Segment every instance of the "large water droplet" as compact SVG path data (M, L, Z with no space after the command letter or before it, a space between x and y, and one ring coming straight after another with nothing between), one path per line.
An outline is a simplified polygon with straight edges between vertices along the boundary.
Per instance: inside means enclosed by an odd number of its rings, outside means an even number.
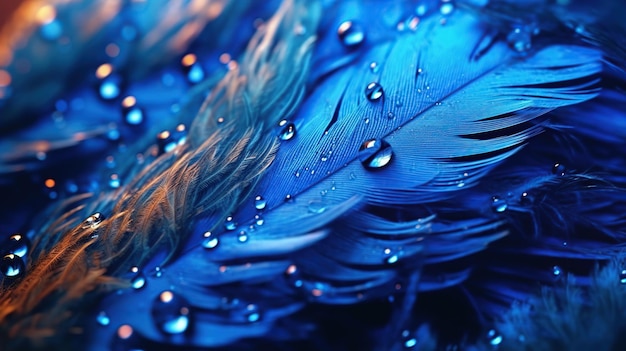
M108 326L110 323L110 319L107 314L103 311L99 312L96 318L98 324L102 326Z
M190 308L188 303L185 298L171 291L167 290L161 293L154 301L151 310L153 319L158 328L163 332L169 334L179 334L184 333L188 329L190 322Z
M519 53L524 53L531 49L531 35L528 31L521 27L516 27L508 34L507 39L508 45L514 50Z
M28 252L30 246L30 242L28 238L21 234L16 233L10 236L3 245L2 248L6 253L10 253L22 258L26 256Z
M361 26L351 21L344 21L338 28L337 33L340 40L343 45L349 48L353 48L359 46L365 39L365 33Z
M491 207L494 212L498 213L502 213L506 211L508 207L508 205L506 199L503 199L497 196L493 196L492 199Z
M493 346L497 346L501 344L503 340L503 339L502 335L495 330L494 329L490 329L487 334L487 338L489 342L489 344Z
M369 169L376 169L384 167L388 165L392 159L393 153L392 148L386 141L379 139L371 139L362 144L358 155L359 159L364 166Z
M13 278L17 278L24 274L25 270L25 266L24 262L21 257L11 253L4 256L0 262L0 272L6 276L4 277Z
M296 129L294 124L293 123L286 120L281 120L278 126L282 128L279 134L279 138L282 140L289 140L293 138L296 134Z
M225 220L224 226L226 230L227 230L231 231L236 229L237 224L234 220L232 216L228 216Z
M367 86L365 90L365 94L368 100L371 101L376 101L382 98L384 94L382 86L378 83L374 82L370 82Z
M259 195L255 197L255 208L258 210L264 210L267 204L266 200L260 195Z

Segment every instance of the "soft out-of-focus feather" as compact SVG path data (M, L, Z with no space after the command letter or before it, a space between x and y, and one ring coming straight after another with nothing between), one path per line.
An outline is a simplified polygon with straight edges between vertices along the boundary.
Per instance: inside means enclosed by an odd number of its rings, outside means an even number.
M23 306L17 313L6 312L2 317L4 325L45 315L49 319L35 325L20 323L2 332L15 340L14 347L24 343L36 348L46 343L32 335L33 331L56 329L56 335L48 335L47 342L60 342L70 326L63 318L56 318L51 309L67 310L78 316L81 304L108 288L105 274L117 276L167 247L170 255L175 253L194 215L201 213L229 213L248 195L249 189L272 160L275 147L274 137L264 134L265 125L275 123L287 110L264 110L258 106L248 106L262 101L268 92L283 89L275 78L278 73L283 77L294 76L291 82L296 90L283 91L282 96L296 106L301 95L296 85L304 85L301 78L305 71L318 15L315 7L309 8L287 1L272 20L259 33L248 49L252 57L244 57L241 69L235 64L212 92L206 108L201 111L196 123L191 128L188 145L180 145L175 151L156 159L134 178L124 189L101 197L93 202L99 210L115 213L112 217L92 226L77 223L76 216L88 213L83 207L60 223L54 223L39 235L48 235L59 239L37 241L34 248L32 274L38 279L22 282L18 289L7 289L2 295L2 304L9 306ZM58 303L46 307L42 302L51 297L58 288ZM298 70L289 72L278 66L290 59ZM37 297L34 303L24 305L21 300ZM295 31L296 25L301 26L308 34ZM220 126L218 117L226 121ZM77 285L78 281L93 283ZM300 22L298 18L306 18L306 22ZM79 227L68 229L73 224ZM216 111L210 109L224 107Z

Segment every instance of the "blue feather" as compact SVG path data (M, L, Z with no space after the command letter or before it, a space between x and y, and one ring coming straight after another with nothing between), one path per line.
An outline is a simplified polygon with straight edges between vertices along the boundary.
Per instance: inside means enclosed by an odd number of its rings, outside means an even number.
M452 342L469 349L473 330L498 325L486 334L491 347L527 331L517 321L495 322L502 313L519 314L519 304L531 300L539 286L565 285L606 294L596 278L615 268L593 272L593 265L619 256L625 232L625 163L619 152L624 151L624 51L620 44L624 27L610 11L589 14L586 1L569 6L539 0L513 1L330 1L285 0L282 5L222 2L224 17L215 17L186 52L195 53L138 81L141 72L158 69L158 57L133 73L125 73L159 45L137 55L121 56L105 79L124 79L114 105L90 80L58 101L54 115L66 114L64 121L45 119L0 141L0 185L9 184L25 173L38 179L62 166L67 157L86 160L67 181L81 179L75 190L61 190L52 182L50 198L95 190L99 196L74 198L54 204L38 230L33 230L28 269L60 287L43 295L39 305L32 273L4 287L0 296L0 335L17 339L10 347L37 344L41 329L58 328L57 347L78 319L87 334L82 348L97 350L171 347L176 348L303 348L288 343L319 339L318 349L338 350L357 346L374 350L435 349L434 333L440 333L439 347ZM447 294L462 294L457 318L464 320L459 337L437 324L448 307ZM2 107L10 127L19 112L33 110L14 98ZM144 121L119 124L119 115L139 106ZM381 304L383 326L364 319L358 313L373 313ZM104 272L129 284L117 286L108 280L90 280ZM15 75L20 94L33 77ZM52 310L76 317L70 322L54 320ZM237 25L273 14L274 18L244 28ZM88 185L104 175L110 189ZM336 336L335 324L347 324L345 336ZM110 154L102 168L92 158ZM27 306L11 315L21 297ZM324 313L338 314L326 327ZM140 20L127 6L120 12ZM108 218L94 222L95 210ZM367 331L371 337L347 341ZM547 320L557 312L546 308ZM563 304L578 300L566 295ZM96 70L93 61L84 72ZM134 96L132 105L121 98Z

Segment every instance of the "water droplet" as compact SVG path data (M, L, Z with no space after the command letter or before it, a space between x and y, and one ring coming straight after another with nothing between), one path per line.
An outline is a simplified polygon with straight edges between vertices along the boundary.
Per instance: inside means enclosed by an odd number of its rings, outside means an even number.
M498 213L502 213L506 211L508 207L507 201L497 196L493 196L492 199L491 207L494 212Z
M378 83L374 82L372 82L367 85L365 92L366 96L369 101L376 101L383 97L384 94L382 86Z
M241 231L238 235L238 236L237 240L242 243L244 243L248 241L248 237L246 232L245 231Z
M393 153L391 146L386 141L379 139L371 139L363 143L359 151L359 159L364 166L369 169L378 169L387 166L391 161Z
M626 269L625 269L621 270L621 271L619 275L620 283L622 284L626 284Z
M556 277L559 277L562 273L562 269L558 266L553 266L552 270L552 274Z
M132 277L130 281L131 285L132 288L137 290L142 288L145 286L146 282L146 278L144 274L140 271L138 267L132 267L131 270L134 276Z
M237 224L234 220L232 216L228 216L225 220L224 226L226 230L227 230L231 231L236 229Z
M258 226L262 226L264 224L264 220L262 216L258 214L256 216L255 214L254 220L255 218L255 222Z
M364 118L364 122L365 124L369 124L370 120L369 118Z
M566 168L563 164L557 163L556 162L553 166L552 171L553 174L561 176L564 176L566 172Z
M163 332L169 334L179 334L184 333L188 329L190 322L190 308L188 302L181 296L171 291L167 290L161 293L154 301L151 310L153 319L158 328Z
M107 314L103 311L99 312L96 318L98 324L102 326L108 326L110 323L110 319Z
M524 206L528 206L533 204L534 200L534 198L531 194L527 192L523 192L520 196L520 204Z
M63 33L63 30L61 22L59 20L55 19L41 26L39 31L42 38L46 40L53 41L59 39Z
M120 95L121 91L121 76L114 74L110 74L103 78L101 81L98 89L100 97L105 100L111 100L115 99Z
M326 209L326 205L321 201L310 201L308 207L309 212L318 214L323 213Z
M386 263L388 264L392 264L397 263L399 259L399 255L392 255L386 259Z
M82 226L83 229L91 228L94 229L98 227L105 218L100 212L95 212L84 220Z
M405 348L412 348L416 346L417 344L417 340L415 338L411 338L407 340L404 343Z
M427 6L424 4L420 4L422 5L417 6L415 11L418 16L424 16L426 14L427 10Z
M265 199L260 195L257 195L255 198L255 208L258 210L262 210L266 208L267 203Z
M202 246L206 249L213 249L218 246L219 242L219 239L216 237L209 237L205 239L204 239L202 243Z
M291 194L287 194L285 197L285 202L292 202L293 200L293 196Z
M119 176L116 174L111 174L110 177L108 184L109 182L109 187L113 189L116 189L120 187L121 186L121 182Z
M27 254L30 246L30 242L28 238L21 234L16 233L10 236L3 245L2 248L7 253L13 254L21 258L25 257Z
M488 330L487 337L490 345L495 346L497 346L501 344L503 340L503 337L494 329Z
M251 323L253 323L259 321L261 316L260 312L258 310L257 306L253 304L249 304L246 308L245 316L247 320Z
M365 39L365 33L359 24L349 21L344 21L338 28L337 33L340 40L343 45L349 48L354 48L360 45Z
M186 73L187 79L190 83L197 83L201 82L204 78L205 74L204 70L198 61L196 55L191 53L184 56L181 61L184 73Z
M25 268L25 264L21 257L11 253L4 256L0 262L0 272L6 276L4 277L11 278L16 278L24 274Z
M508 34L507 39L508 45L514 50L519 53L524 53L531 49L531 35L528 31L520 27L516 27Z
M440 9L440 13L443 15L447 15L451 14L454 10L454 5L450 2L445 2L441 5Z
M296 134L296 130L295 125L291 122L286 121L288 120L283 120L278 124L281 128L281 130L279 134L279 138L282 140L291 140Z
M372 73L377 73L379 70L379 66L377 62L371 62L369 66Z

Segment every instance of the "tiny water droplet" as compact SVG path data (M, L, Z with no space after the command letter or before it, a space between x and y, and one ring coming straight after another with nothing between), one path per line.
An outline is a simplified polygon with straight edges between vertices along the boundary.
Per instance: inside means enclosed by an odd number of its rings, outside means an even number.
M620 283L622 284L626 284L626 269L625 269L621 270L621 271L619 275Z
M279 137L280 139L285 141L290 140L296 135L296 129L294 124L285 120L282 120L279 124L280 127L282 127L281 132L280 130Z
M146 283L146 279L144 274L143 273L139 271L138 267L133 267L130 271L134 273L134 275L130 281L131 285L132 288L136 290L140 289L144 287Z
M565 175L567 169L566 168L563 164L559 163L555 163L553 166L552 171L552 173L556 175L563 176Z
M424 16L426 14L427 10L427 6L424 4L419 4L421 5L417 6L415 11L418 16Z
M507 201L497 196L493 196L492 199L491 207L494 212L498 213L502 213L506 211L508 207Z
M205 249L213 249L218 246L219 242L219 239L216 237L210 237L203 240L202 245Z
M91 228L94 229L98 227L104 219L105 217L99 212L95 212L84 220L82 226L83 229Z
M10 236L2 246L6 253L13 254L21 258L25 257L29 250L30 244L30 240L24 235L16 233Z
M369 124L370 120L369 118L365 118L364 121L365 124Z
M386 263L389 264L393 264L398 262L399 260L399 256L397 255L392 255L386 259Z
M232 216L228 216L225 220L225 221L224 225L225 229L230 231L235 230L237 225L234 220Z
M108 183L110 188L115 189L119 188L121 186L121 182L119 176L116 174L111 174Z
M144 120L144 113L143 111L140 107L134 106L130 108L125 108L123 111L123 121L129 125L136 126L141 124Z
M454 5L450 2L445 2L441 5L440 9L440 13L443 15L447 15L451 14L454 10Z
M520 196L520 200L519 200L521 205L526 206L532 205L534 201L534 197L531 194L527 192L523 192Z
M487 337L490 345L495 346L497 346L501 344L503 340L503 337L494 329L488 330Z
M379 70L379 66L377 62L371 62L369 66L372 73L377 73Z
M318 214L323 213L326 209L326 205L321 201L310 201L308 207L309 212Z
M260 195L257 195L255 198L255 208L258 210L262 210L266 208L267 203L265 199Z
M246 232L245 231L241 231L238 235L238 238L237 238L239 242L244 243L248 241L248 236Z
M115 99L120 95L121 91L121 78L117 75L113 74L106 77L101 81L98 89L100 97L105 100L111 100Z
M365 90L365 94L368 100L371 101L376 101L383 97L384 94L382 86L378 83L376 82L372 82L367 85L367 86Z
M291 194L287 194L285 197L285 202L289 202L293 201L293 198Z
M411 338L407 340L404 343L405 348L414 348L417 344L417 340L415 338Z
M252 323L256 322L260 320L261 316L260 312L258 310L257 306L253 304L250 304L246 307L245 316L248 322Z
M552 270L552 274L556 277L560 276L562 273L562 269L558 266L553 266Z
M263 217L259 214L258 214L254 216L256 225L261 226L264 224L264 221Z
M50 41L54 41L58 39L62 36L63 32L63 28L61 23L58 19L54 19L42 25L39 30L41 37L46 40Z
M521 27L516 27L508 34L507 39L508 45L514 50L519 53L524 53L531 49L532 44L531 43L531 34L525 29Z
M0 262L0 272L6 276L4 277L11 278L17 278L24 274L25 270L25 264L22 258L14 254L10 253L4 256Z
M98 324L102 326L108 326L110 323L110 319L107 314L103 311L99 312L96 318Z
M365 33L359 24L355 23L351 21L345 21L339 25L337 32L339 39L343 45L349 48L354 48L360 45L365 39Z
M190 323L190 307L185 298L171 291L167 290L161 293L153 302L151 311L154 322L161 331L168 334L180 334L186 332Z
M386 141L379 139L371 139L362 144L358 156L363 166L369 169L376 169L384 167L388 165L392 159L393 153L392 148Z

